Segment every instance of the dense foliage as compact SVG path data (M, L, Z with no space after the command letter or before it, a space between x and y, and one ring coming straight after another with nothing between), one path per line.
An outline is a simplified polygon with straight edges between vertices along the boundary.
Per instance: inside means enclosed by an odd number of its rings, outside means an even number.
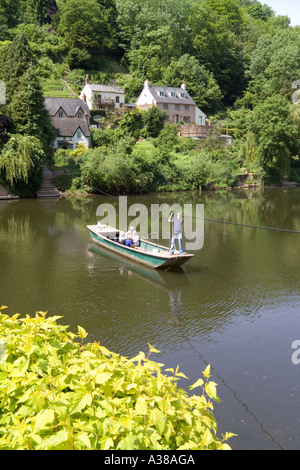
M76 179L76 187L92 186L97 189L143 191L150 187L187 189L208 184L225 186L236 182L236 173L251 172L258 181L268 181L291 177L300 182L299 155L300 118L298 97L297 83L300 79L300 27L291 27L289 18L277 15L270 7L254 0L83 0L79 3L74 0L0 0L0 78L6 82L8 103L2 114L11 117L13 125L9 132L38 137L47 151L53 138L48 118L43 107L41 85L53 94L52 87L62 76L78 94L81 89L87 72L93 82L115 83L124 89L127 102L134 102L140 94L146 77L153 84L179 86L183 80L196 103L224 135L227 123L235 145L230 149L199 145L197 150L181 152L173 148L158 157L151 172L147 172L148 162L145 155L146 175L138 173L138 166L129 155L134 155L134 145L124 161L109 162L116 149L116 140L131 137L135 139L147 139L148 148L160 148L152 139L157 139L161 128L161 115L142 117L139 113L131 114L122 120L105 120L103 126L109 142L87 155L89 160L83 166L81 180ZM110 172L104 185L102 175L91 175L89 169L105 160L106 167ZM116 173L119 165L129 171L127 188ZM0 119L0 137L6 142L8 133L3 115ZM102 138L94 135L95 148ZM97 188L96 181L105 186ZM111 135L110 130L115 130L115 136Z
M46 317L46 313L39 312L33 317L19 318L18 314L12 316L6 315L0 311L0 450L41 450L52 449L75 450L124 450L141 449L170 450L181 449L226 450L231 449L225 441L234 434L226 433L221 439L216 436L217 424L213 414L213 401L219 402L215 382L210 381L210 365L204 372L204 380L200 379L191 386L190 391L200 387L201 395L192 395L177 387L177 380L187 377L177 369L167 369L162 373L162 365L149 359L150 353L159 353L151 344L148 356L141 352L131 360L110 351L98 343L85 343L86 331L78 325L78 334L71 333L66 326L57 323L58 317Z

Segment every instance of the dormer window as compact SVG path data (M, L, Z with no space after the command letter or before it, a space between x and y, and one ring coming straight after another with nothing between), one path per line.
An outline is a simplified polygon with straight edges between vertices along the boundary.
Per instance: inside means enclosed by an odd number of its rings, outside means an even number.
M165 93L162 89L160 92L159 90L159 95L162 97L166 96L165 95Z
M185 93L181 92L180 94L181 98L184 98L185 97Z
M61 111L59 111L58 116L59 118L63 118L63 112Z
M78 118L81 119L82 119L82 112L79 112L78 114Z
M171 97L176 97L176 93L173 91L170 93Z

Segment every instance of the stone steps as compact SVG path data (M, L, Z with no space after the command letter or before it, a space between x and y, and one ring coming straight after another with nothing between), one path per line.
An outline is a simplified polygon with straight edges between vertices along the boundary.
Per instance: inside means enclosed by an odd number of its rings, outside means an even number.
M61 194L59 190L55 187L53 175L51 171L46 167L44 167L43 170L43 182L41 187L37 193L37 197L40 198L57 198L61 197Z

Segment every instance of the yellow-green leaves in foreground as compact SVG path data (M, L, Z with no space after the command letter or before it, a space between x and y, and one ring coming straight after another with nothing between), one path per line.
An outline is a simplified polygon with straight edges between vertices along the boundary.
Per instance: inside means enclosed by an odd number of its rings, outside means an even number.
M177 387L177 381L185 377L180 371L171 369L162 372L162 365L150 360L150 354L159 352L151 346L147 357L141 352L131 360L109 351L98 343L84 343L87 334L83 327L78 327L78 334L68 332L68 327L57 323L58 317L47 317L45 313L39 312L33 317L19 318L19 315L10 316L3 313L4 307L0 307L0 342L2 346L0 361L0 449L107 449L147 449L160 450L191 449L230 449L225 442L232 434L228 433L222 438L217 438L217 424L213 414L212 401L218 401L215 382L209 382L210 372L208 367L204 373L204 380L200 379L190 388L200 390L201 395L191 395Z

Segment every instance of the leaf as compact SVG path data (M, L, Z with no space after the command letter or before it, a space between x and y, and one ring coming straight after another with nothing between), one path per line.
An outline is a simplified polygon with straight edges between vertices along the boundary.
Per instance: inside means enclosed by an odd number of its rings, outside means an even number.
M100 440L101 450L108 450L115 445L111 437L105 436L106 437Z
M88 334L84 328L80 326L78 326L78 334L81 339L83 339L87 337L88 335Z
M150 344L148 342L149 349L151 354L152 353L160 353L160 351L155 348Z
M122 439L117 446L117 450L129 450L136 449L138 448L137 441L137 437L130 434L129 435Z
M211 367L209 364L203 372L204 377L208 379L210 376L210 371Z
M157 408L156 408L152 410L151 409L150 415L149 422L157 427L157 429L161 435L163 433L165 426L165 417L163 413Z
M77 440L82 443L85 447L91 450L92 450L92 446L89 438L87 433L82 432L76 436L76 440Z
M92 403L92 396L90 393L86 393L84 394L79 396L79 399L77 396L76 404L77 405L73 408L71 413L73 414L74 413L81 412L84 408Z
M139 396L136 403L135 409L137 414L140 415L146 415L148 411L148 408L146 400L143 397Z
M217 384L214 382L210 382L206 384L205 389L206 392L209 397L217 401L218 400L217 391Z
M45 439L42 443L42 448L54 448L59 446L63 444L64 443L68 442L68 438L69 434L67 431L60 431Z
M40 429L44 427L53 421L55 417L55 413L53 409L45 409L47 410L43 410L37 414L35 424L35 429Z
M193 385L189 386L189 389L192 390L198 387L201 387L204 383L205 382L201 379L198 379Z
M106 372L101 372L97 374L95 378L95 383L98 384L103 384L107 382L112 376L112 373Z

